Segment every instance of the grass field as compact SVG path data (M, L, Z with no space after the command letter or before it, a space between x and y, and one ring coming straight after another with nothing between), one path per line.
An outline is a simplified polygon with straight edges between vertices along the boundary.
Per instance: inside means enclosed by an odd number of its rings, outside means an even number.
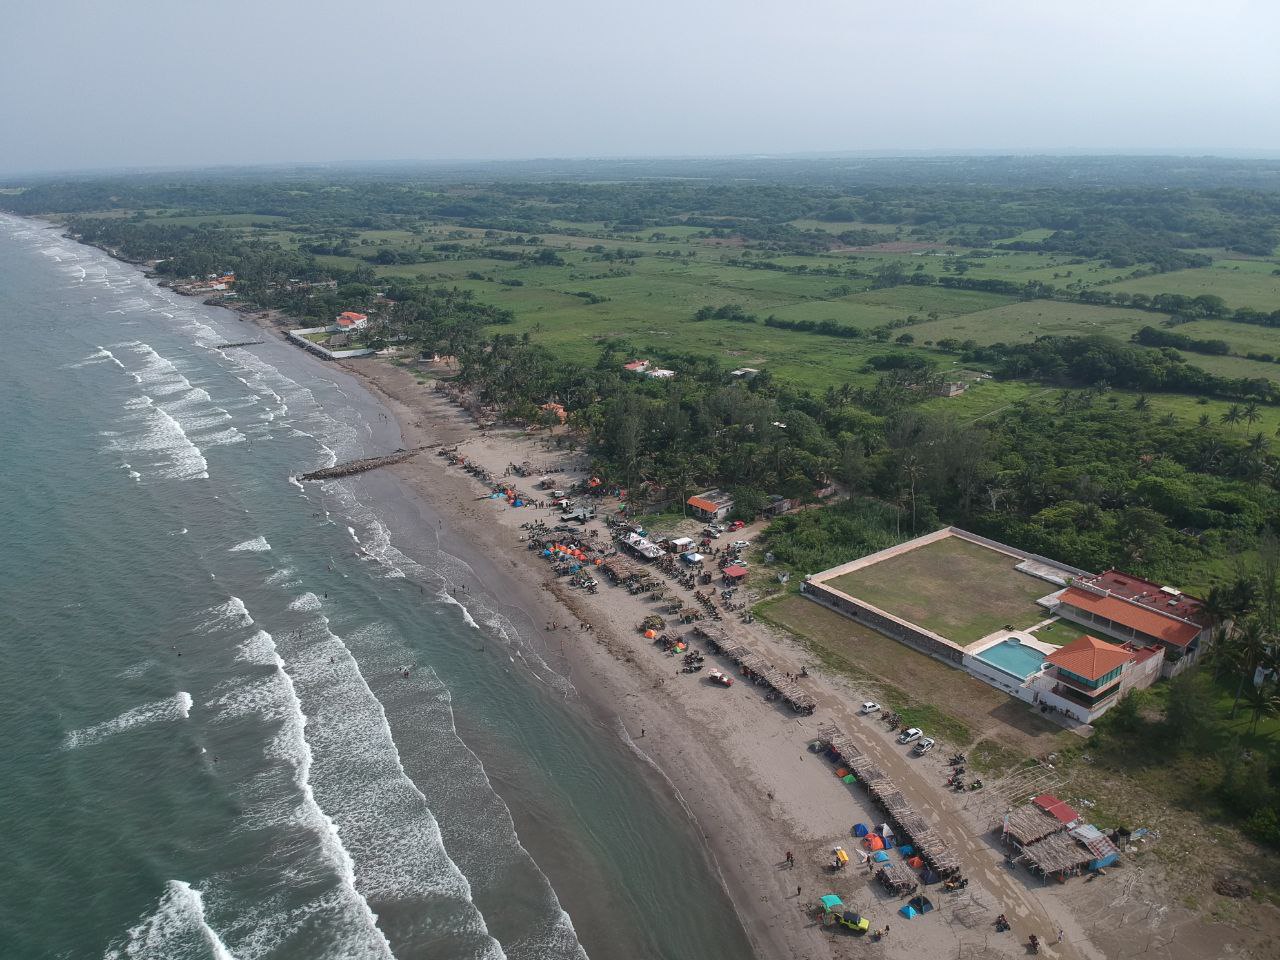
M1041 336L1075 334L1105 334L1125 341L1144 326L1157 326L1165 317L1161 314L1129 309L1044 300L1034 300L1010 304L946 319L912 326L909 330L918 345L951 337L962 341L971 339L980 344L1029 342Z
M1030 634L1036 639L1057 646L1062 646L1076 640L1085 632L1084 628L1060 619L1057 619Z
M1280 275L1276 275L1277 262L1269 260L1219 260L1211 267L1178 271L1114 283L1107 286L1106 290L1153 295L1161 293L1182 294L1188 296L1207 294L1219 296L1232 308L1249 307L1269 312L1280 308Z
M1047 583L1013 569L1018 560L957 537L947 537L828 581L832 587L946 638L964 647L1009 624L1024 628L1045 618L1042 609L1033 602L1053 590Z
M947 748L967 746L975 740L993 739L1025 755L1048 753L1071 736L1020 702L964 672L911 649L798 595L790 594L756 608L758 616L787 630L805 643L826 667L857 681L861 693L902 714L905 724L920 726L929 735L940 737Z

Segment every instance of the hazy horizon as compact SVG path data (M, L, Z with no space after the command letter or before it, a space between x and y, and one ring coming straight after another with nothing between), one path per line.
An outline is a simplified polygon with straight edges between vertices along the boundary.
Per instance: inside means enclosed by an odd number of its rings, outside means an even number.
M228 167L575 159L963 155L1280 156L1280 61L1268 47L1280 31L1280 6L1249 0L1159 3L1137 0L1117 9L1097 0L1051 9L999 0L979 0L962 8L927 0L907 10L887 10L869 2L813 0L785 5L711 0L695 6L658 0L633 14L575 0L535 8L500 0L476 9L390 1L356 11L329 0L230 1L213 10L133 0L109 7L79 0L9 10L0 50L0 174Z

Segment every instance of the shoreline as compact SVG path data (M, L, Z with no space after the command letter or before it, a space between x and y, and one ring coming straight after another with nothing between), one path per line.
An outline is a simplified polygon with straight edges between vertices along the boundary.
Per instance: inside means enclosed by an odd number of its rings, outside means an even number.
M881 819L863 793L842 788L822 763L803 750L820 722L836 722L884 765L963 858L966 873L991 907L1009 913L1021 938L990 941L988 956L1018 956L1027 932L1038 932L1047 957L1093 958L1127 955L1128 934L1142 936L1143 926L1103 931L1100 914L1121 918L1133 885L1095 884L1041 890L1038 883L1004 871L986 833L982 798L957 798L924 781L941 760L905 764L887 732L852 715L860 694L841 678L815 671L809 685L821 703L817 718L798 718L769 707L749 684L734 684L729 710L720 692L670 674L671 661L634 633L638 601L605 584L596 598L570 590L519 541L519 521L547 514L511 510L477 499L483 485L428 451L415 461L381 469L411 498L443 517L446 528L496 575L485 587L500 604L520 611L539 637L538 622L589 622L592 632L558 631L542 638L549 661L567 672L588 715L652 770L699 828L706 852L758 957L845 957L872 951L890 959L954 953L983 944L985 924L970 937L937 922L902 923L889 899L859 892L856 904L876 924L893 921L893 939L875 944L824 930L799 908L830 888L844 895L850 881L863 881L857 869L832 877L821 868L833 839L851 848L849 822ZM503 451L538 450L540 441L508 428L491 429L492 441L480 444L481 431L461 412L402 367L376 358L333 361L395 418L404 447L457 442L500 475ZM1217 951L1243 948L1243 933L1184 916L1168 924L1210 956L1209 935ZM796 640L760 624L748 631L780 668L791 670L813 660ZM286 345L279 313L229 308L236 319L275 333ZM789 871L778 862L784 850L796 850L797 866ZM558 893L562 882L530 845ZM1170 936L1152 956L1177 956ZM1053 927L1067 931L1066 943L1053 944ZM1178 903L1168 899L1159 909L1179 912ZM510 570L498 561L510 555Z

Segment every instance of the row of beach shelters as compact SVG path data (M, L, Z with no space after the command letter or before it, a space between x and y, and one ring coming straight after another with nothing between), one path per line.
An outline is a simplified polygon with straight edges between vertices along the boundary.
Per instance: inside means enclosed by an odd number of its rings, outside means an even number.
M722 628L708 624L697 624L691 632L706 643L713 654L722 656L739 666L744 676L756 684L766 688L798 713L810 715L816 710L816 700L806 692L785 672L778 669L770 662L726 633Z
M819 726L819 740L815 742L815 748L824 750L831 759L852 774L885 813L888 821L896 831L902 843L909 844L921 859L931 881L958 877L961 864L948 845L937 833L913 808L891 778L882 770L835 724Z
M1118 860L1119 851L1114 842L1096 827L1085 822L1071 806L1052 795L1044 794L1006 813L998 829L1003 843L1013 859L1022 861L1032 870L1046 879L1052 878L1063 881L1068 877L1110 866Z

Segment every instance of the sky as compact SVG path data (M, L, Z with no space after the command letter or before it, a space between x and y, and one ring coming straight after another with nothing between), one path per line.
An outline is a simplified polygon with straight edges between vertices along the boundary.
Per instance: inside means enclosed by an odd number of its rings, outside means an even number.
M0 173L269 163L922 151L1280 153L1280 3L1275 0L709 0L541 0L252 0L113 0L13 0L0 22Z

